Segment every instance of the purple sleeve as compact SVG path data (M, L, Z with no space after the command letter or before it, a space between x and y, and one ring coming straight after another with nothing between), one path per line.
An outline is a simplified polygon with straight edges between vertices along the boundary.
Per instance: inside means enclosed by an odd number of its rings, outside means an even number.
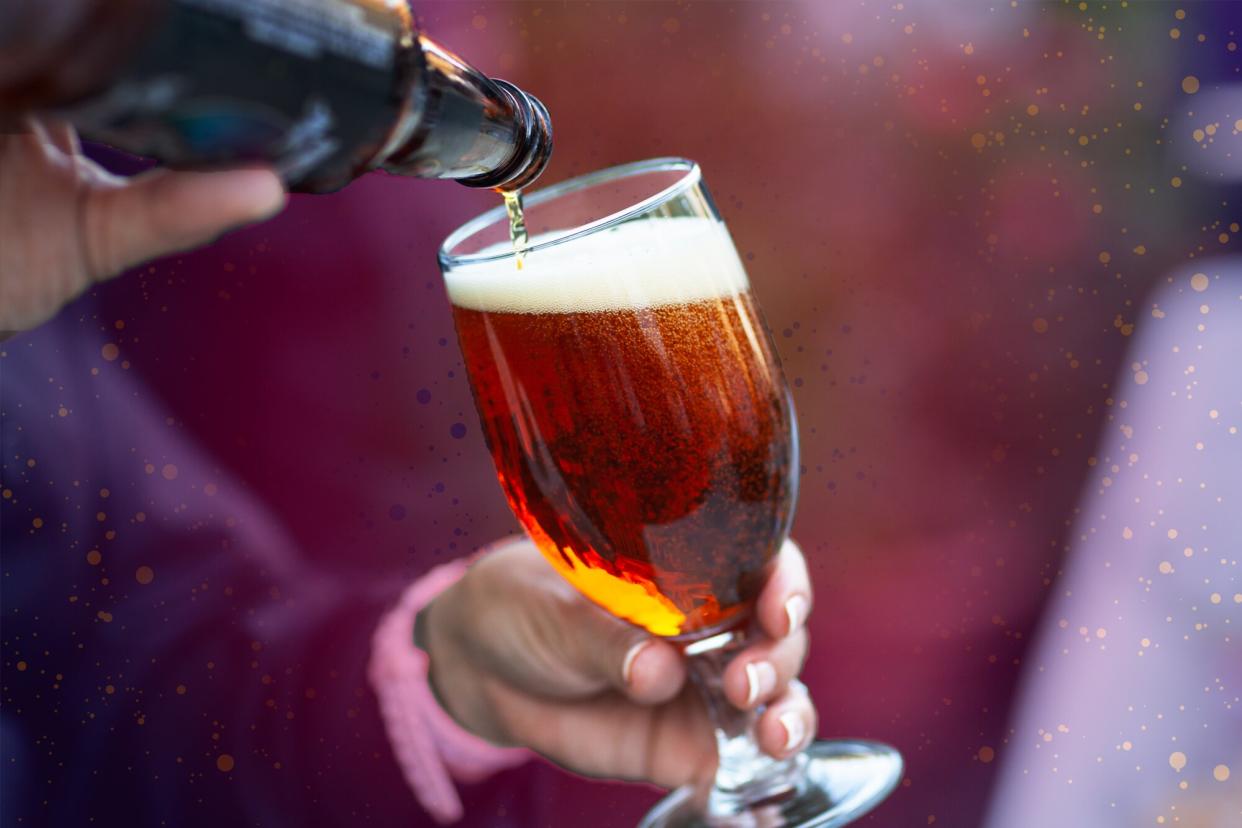
M430 825L406 785L411 765L395 762L388 737L394 694L382 689L383 713L366 675L375 631L410 579L401 560L386 573L357 565L348 548L314 558L296 545L284 523L241 480L209 456L122 360L110 359L100 340L72 323L15 338L0 346L3 479L0 519L3 571L4 702L0 714L5 773L0 774L0 824ZM468 777L471 752L444 748L443 767ZM430 729L444 726L415 704Z

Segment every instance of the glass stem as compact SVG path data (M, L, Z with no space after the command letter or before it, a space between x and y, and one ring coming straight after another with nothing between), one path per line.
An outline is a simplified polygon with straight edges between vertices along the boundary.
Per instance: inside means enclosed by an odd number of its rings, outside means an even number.
M690 677L700 690L715 730L719 762L712 788L708 793L705 808L707 817L725 818L743 811L753 804L786 794L795 789L801 776L801 754L780 760L763 753L758 743L756 729L762 708L748 711L739 709L730 704L724 696L723 679L725 668L744 648L747 637L746 629L736 629L688 644L684 649L688 659Z

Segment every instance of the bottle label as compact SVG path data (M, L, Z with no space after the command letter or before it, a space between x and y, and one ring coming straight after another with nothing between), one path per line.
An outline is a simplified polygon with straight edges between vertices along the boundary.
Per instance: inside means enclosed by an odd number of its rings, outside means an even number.
M400 0L385 4L374 0L169 0L151 35L107 92L65 113L87 137L182 168L257 161L272 164L294 188L321 192L344 185L377 154L403 104L404 56L413 45Z

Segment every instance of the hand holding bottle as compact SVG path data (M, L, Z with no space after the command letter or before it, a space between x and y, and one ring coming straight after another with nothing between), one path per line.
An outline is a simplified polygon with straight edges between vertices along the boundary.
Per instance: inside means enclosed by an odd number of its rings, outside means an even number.
M60 308L95 283L145 261L206 244L229 230L274 216L285 204L285 192L275 173L263 168L208 172L179 172L156 170L128 179L112 175L83 155L75 131L67 125L32 118L22 121L15 132L0 133L0 338L35 326L54 316Z

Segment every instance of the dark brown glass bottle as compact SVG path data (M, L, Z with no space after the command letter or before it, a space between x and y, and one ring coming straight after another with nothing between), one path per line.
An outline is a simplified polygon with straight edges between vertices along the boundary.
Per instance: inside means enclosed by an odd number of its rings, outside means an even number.
M540 101L507 82L490 79L416 31L406 0L4 0L0 5L0 114L48 111L73 123L85 137L177 167L198 168L257 161L274 164L294 191L331 192L373 168L416 177L454 179L467 186L517 190L533 181L547 164L552 146L550 118Z

